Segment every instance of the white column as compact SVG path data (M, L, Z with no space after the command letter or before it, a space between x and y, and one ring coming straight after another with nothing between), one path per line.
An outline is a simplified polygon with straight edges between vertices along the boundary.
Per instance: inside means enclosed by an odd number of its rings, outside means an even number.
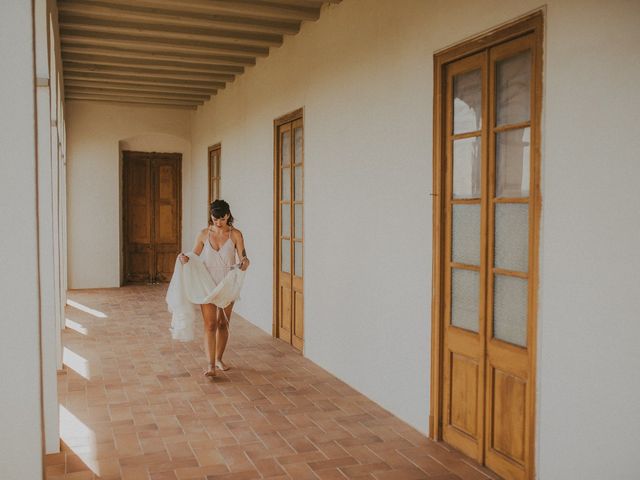
M59 309L56 280L56 266L58 259L56 247L57 199L56 187L57 183L57 151L52 149L52 142L58 143L52 136L57 121L55 109L52 113L52 86L55 92L56 84L51 82L49 66L50 40L47 0L35 0L35 42L36 92L37 112L36 116L38 156L37 166L39 270L42 365L42 381L45 445L45 453L55 453L59 451L59 416L57 392L58 335Z
M0 77L0 143L2 147L0 153L2 176L0 192L0 237L2 241L2 256L0 272L0 303L2 307L0 345L0 363L2 370L2 380L0 384L0 470L3 479L37 479L43 476L42 444L41 371L38 278L36 183L37 179L36 158L33 39L33 14L31 2L3 2L0 18L0 55L3 71Z

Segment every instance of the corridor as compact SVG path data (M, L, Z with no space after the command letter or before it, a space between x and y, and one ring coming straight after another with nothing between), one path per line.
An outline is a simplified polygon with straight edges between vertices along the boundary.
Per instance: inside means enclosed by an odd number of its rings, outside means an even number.
M63 452L46 456L46 479L228 479L243 480L263 478L316 479L392 479L485 480L494 476L461 455L435 443L293 350L236 315L232 321L230 342L225 358L232 368L212 381L202 375L203 357L201 342L179 343L171 340L168 329L170 318L164 302L165 286L70 291L66 314L66 328L63 334L65 372L59 375L60 423ZM202 338L201 326L196 338Z

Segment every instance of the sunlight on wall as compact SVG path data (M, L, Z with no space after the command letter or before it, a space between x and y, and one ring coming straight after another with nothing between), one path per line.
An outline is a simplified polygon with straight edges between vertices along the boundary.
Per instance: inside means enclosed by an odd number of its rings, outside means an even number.
M63 364L70 368L83 377L88 380L91 380L90 366L89 362L85 358L81 356L69 349L65 346L63 350Z
M95 457L95 453L97 448L95 433L83 422L79 419L64 406L60 404L60 433L62 441L74 452L87 467L97 475L100 475L98 462Z
M88 331L85 327L78 323L66 317L65 322L65 326L79 333L84 335L88 335Z
M107 315L102 312L99 311L86 306L74 301L70 299L67 300L67 305L71 306L86 313L90 314L98 318L107 318Z

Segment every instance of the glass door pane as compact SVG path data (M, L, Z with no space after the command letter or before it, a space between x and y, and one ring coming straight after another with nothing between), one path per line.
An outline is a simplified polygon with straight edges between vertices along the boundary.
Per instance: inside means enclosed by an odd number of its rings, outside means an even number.
M497 126L519 123L530 120L531 96L531 51L527 50L497 62L496 69L496 96Z
M294 244L294 275L298 277L303 277L303 246L302 242L296 241Z
M281 173L282 171L281 182L281 201L290 201L291 193L291 168L282 168Z
M285 273L291 273L291 243L289 239L281 239L281 250L280 254L281 260L281 271Z
M520 346L526 347L527 341L528 281L524 279L508 276L496 275L494 286L493 326L494 338Z
M482 74L480 69L476 69L462 74L456 75L453 81L453 133L456 134L481 130L482 124Z
M453 147L453 197L457 199L480 198L481 192L481 141L480 137L473 137L456 140L454 140Z
M290 131L284 131L281 136L281 166L287 166L291 164L291 154L290 135Z
M451 301L452 305L451 312L451 325L475 332L479 332L479 272L457 269L452 269Z
M481 218L481 208L480 204L458 204L452 206L452 261L459 263L476 266L480 266Z
M529 251L528 247L529 239L529 225L528 204L500 203L495 204L495 230L494 253L494 266L498 268L522 272L528 272Z
M512 198L529 196L530 170L530 127L525 128L503 131L496 134L496 197L508 197Z
M290 208L290 204L284 202L281 206L281 230L280 234L284 237L291 237L291 223Z

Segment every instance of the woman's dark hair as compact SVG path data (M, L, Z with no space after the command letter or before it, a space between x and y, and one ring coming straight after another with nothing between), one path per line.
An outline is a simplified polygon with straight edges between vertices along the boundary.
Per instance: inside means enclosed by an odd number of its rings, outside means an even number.
M227 223L231 227L233 224L234 218L231 213L229 204L223 200L214 200L210 205L209 211L210 213L208 224L213 224L211 217L219 218L223 217L228 214L229 216Z

